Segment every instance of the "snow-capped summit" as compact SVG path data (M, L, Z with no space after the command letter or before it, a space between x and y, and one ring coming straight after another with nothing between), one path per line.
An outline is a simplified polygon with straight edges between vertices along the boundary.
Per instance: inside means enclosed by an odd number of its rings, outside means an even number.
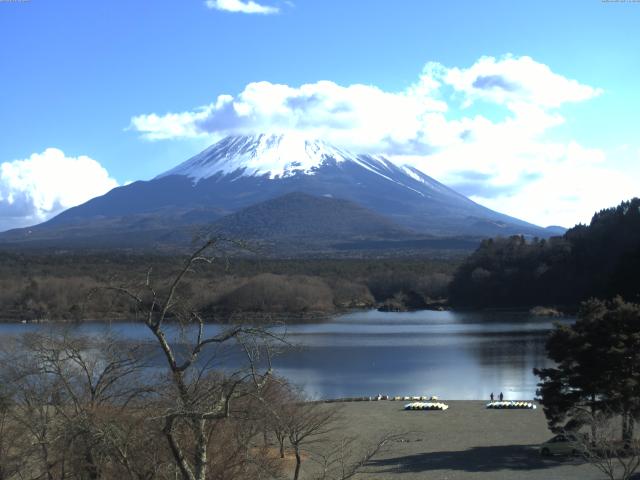
M295 132L284 134L264 134L248 136L229 136L214 144L193 157L172 169L157 176L159 178L171 175L184 175L196 181L208 178L218 174L240 176L267 176L271 179L284 178L299 174L313 175L323 164L332 163L352 162L372 172L384 175L385 170L389 170L391 161L381 155L359 155L337 147L319 139L311 139Z
M285 134L264 134L248 136L229 136L214 144L185 162L155 178L171 175L184 175L196 180L208 178L219 173L225 175L234 173L244 176L267 176L272 179L288 177L298 173L311 174L327 159L332 159L337 162L350 161L358 161L357 156L333 146L321 140L310 139L295 133Z
M356 154L318 139L311 139L295 132L284 134L263 134L247 136L228 136L193 157L154 178L158 179L174 175L188 177L195 183L216 176L237 179L241 177L263 177L271 180L292 178L297 175L314 175L320 171L339 166L343 169L348 166L366 170L368 174L373 174L408 189L421 196L425 195L422 189L416 189L413 183L418 182L432 190L439 190L443 193L454 193L413 167L397 165L382 155Z

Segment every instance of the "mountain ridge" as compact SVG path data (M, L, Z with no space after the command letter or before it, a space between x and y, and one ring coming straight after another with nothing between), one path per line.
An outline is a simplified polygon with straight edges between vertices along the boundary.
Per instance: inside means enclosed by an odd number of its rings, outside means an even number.
M112 237L117 245L119 234L123 245L134 240L125 238L132 231L141 233L146 230L150 242L175 229L208 224L252 206L296 192L302 192L313 197L329 197L349 202L397 226L399 236L414 235L442 237L476 237L521 235L547 237L557 233L481 206L415 168L394 163L382 155L355 154L318 140L311 140L296 136L266 135L227 137L194 156L150 180L134 182L65 211L48 221L33 227L0 233L0 242L29 241L55 237L63 244L65 236L73 233L74 238L89 237L99 232ZM314 216L312 205L321 206L307 201L308 215ZM361 239L367 230L363 222L355 222L363 229Z

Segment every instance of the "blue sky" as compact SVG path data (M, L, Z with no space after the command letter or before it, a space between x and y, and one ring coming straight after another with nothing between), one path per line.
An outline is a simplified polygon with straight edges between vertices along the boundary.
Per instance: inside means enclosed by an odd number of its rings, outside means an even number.
M587 222L594 211L640 193L640 136L638 130L640 59L640 3L587 0L555 2L470 1L294 0L216 0L112 0L108 1L32 0L0 3L0 229L35 223L126 181L153 178L226 134L278 129L304 130L356 150L386 153L397 161L410 163L490 207L542 225ZM339 104L350 114L339 118L331 115ZM287 108L293 99L302 104L298 109Z

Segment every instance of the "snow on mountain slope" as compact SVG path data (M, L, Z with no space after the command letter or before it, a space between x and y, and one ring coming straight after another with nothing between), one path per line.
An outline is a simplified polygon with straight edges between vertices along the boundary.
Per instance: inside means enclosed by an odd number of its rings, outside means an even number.
M264 134L252 136L230 136L220 141L178 166L155 177L160 178L172 175L180 175L189 177L195 182L211 177L217 174L238 176L266 176L270 179L281 179L299 174L312 175L329 160L337 163L352 162L392 182L402 183L392 177L398 168L383 156L357 155L319 140L312 140L297 134L288 134ZM417 179L417 174L409 174Z
M338 162L350 160L356 162L358 157L320 141L312 141L295 134L279 135L231 136L220 141L178 166L160 175L156 178L172 175L185 175L196 181L221 173L225 175L234 174L241 176L267 176L271 179L288 177L298 173L313 174L315 168L321 165L324 159L331 158Z

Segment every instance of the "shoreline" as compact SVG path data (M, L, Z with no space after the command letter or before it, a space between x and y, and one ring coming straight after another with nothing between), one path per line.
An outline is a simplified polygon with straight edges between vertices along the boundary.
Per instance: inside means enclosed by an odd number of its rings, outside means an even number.
M338 309L330 312L319 311L309 312L257 312L253 311L225 313L220 312L204 318L209 324L222 325L237 325L257 320L257 323L267 324L270 322L260 321L269 319L274 323L303 324L327 322L335 317L354 313L375 312L394 314L428 312L477 313L489 313L523 315L529 315L536 318L562 318L571 317L570 313L562 310L560 316L550 315L541 315L531 312L531 308L486 308L478 309L448 306L444 309L436 308L413 309L403 310L384 310L379 307ZM25 324L48 325L75 325L105 323L135 323L139 321L134 318L86 319L81 320L69 319L27 319L16 317L0 317L0 324ZM235 317L244 317L250 321L233 321ZM172 319L167 319L167 323L172 323ZM212 318L217 316L219 320Z
M438 402L442 403L451 402L483 402L487 404L491 402L530 402L539 405L538 399L534 398L527 399L521 398L498 400L497 398L493 400L487 399L453 399L441 398L437 395L427 396L394 396L382 395L389 398L378 398L374 396L351 397L329 398L325 399L311 400L311 403L339 403L368 402L379 402L381 403L390 402L398 404L406 402Z

